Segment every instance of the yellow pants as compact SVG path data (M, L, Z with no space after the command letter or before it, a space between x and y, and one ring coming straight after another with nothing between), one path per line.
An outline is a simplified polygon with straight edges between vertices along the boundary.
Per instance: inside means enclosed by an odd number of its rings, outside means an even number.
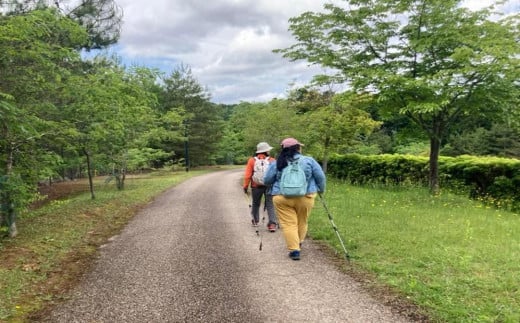
M277 195L273 196L273 201L281 228L284 236L287 248L289 251L296 250L300 250L300 243L304 241L307 233L308 227L307 221L312 209L314 205L316 194L310 194L302 197L297 197L287 198L281 195Z

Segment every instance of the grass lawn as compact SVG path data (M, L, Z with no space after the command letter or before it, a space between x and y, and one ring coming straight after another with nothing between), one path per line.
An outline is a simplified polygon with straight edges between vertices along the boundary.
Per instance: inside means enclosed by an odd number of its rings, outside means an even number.
M426 188L414 188L354 186L330 180L324 199L349 253L351 258L351 266L373 274L379 282L391 287L426 311L434 322L520 322L520 215L489 207L461 196L445 193L435 197L430 195ZM309 234L313 239L326 241L343 255L343 250L327 216L326 211L318 197L315 209L309 221Z

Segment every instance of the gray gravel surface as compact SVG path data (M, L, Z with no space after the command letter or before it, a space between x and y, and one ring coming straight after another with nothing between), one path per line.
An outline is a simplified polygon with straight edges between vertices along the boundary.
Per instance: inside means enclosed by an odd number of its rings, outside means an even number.
M91 272L81 279L81 283L71 292L66 301L55 308L44 321L49 322L405 322L409 321L372 298L351 278L343 273L319 247L310 240L304 242L301 261L294 261L288 258L281 232L269 233L263 225L258 231L250 225L249 203L241 187L242 170L230 170L195 177L167 191L135 216L120 235L114 237L102 248Z

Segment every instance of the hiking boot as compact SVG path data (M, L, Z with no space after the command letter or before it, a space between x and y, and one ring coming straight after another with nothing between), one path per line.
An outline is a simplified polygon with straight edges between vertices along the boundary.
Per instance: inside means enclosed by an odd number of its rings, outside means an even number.
M270 232L275 232L276 230L276 224L274 223L269 223L267 227Z
M253 218L252 220L252 225L253 227L257 227L258 226L258 222L256 222Z
M294 250L290 252L289 253L289 257L293 260L300 260L300 251L298 250Z

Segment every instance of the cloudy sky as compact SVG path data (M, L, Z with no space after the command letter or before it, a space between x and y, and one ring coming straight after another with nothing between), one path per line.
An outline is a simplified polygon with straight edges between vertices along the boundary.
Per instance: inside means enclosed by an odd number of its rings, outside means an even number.
M116 0L124 13L124 23L119 44L111 50L121 56L126 65L136 64L159 68L168 74L182 64L190 67L194 75L201 85L206 86L214 103L262 102L285 96L291 84L307 84L314 74L323 72L316 67L310 67L304 62L291 62L272 52L273 49L287 47L294 43L294 39L288 31L288 19L307 11L321 11L326 0L135 0ZM466 0L466 5L471 8L480 8L493 0ZM508 0L505 11L520 12L520 0ZM344 3L340 0L331 0L336 3Z

